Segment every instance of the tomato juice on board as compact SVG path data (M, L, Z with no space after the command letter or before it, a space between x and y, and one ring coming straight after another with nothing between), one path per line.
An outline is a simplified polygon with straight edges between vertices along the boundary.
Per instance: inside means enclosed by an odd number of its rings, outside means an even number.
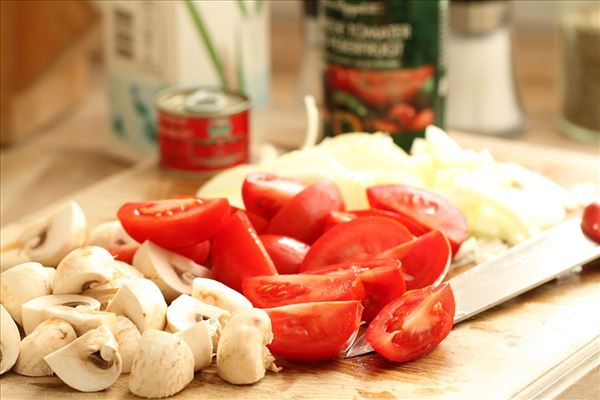
M446 0L396 0L392 1L374 0L322 0L320 4L324 64L323 76L326 135L333 136L341 133L363 131L370 132L381 131L390 133L397 144L408 150L414 138L424 136L424 129L428 124L444 125L445 73L442 41L445 25L447 4Z
M158 138L160 154L160 165L165 168L179 171L200 173L209 175L239 164L249 162L249 113L250 103L247 97L242 94L215 88L190 87L188 88L174 88L166 89L157 96L156 106L158 111Z

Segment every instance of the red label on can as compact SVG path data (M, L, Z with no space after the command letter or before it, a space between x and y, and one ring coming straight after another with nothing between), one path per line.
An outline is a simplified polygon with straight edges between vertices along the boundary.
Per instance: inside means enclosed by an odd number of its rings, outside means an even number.
M210 117L186 116L170 114L163 111L158 111L158 135L160 151L160 163L163 167L185 171L204 172L216 172L240 164L248 162L249 149L248 120L248 110L236 114L220 117Z

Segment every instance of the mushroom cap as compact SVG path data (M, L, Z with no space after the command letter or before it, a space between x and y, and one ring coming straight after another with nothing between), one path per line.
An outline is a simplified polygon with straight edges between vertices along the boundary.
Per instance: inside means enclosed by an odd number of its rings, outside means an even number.
M24 249L21 247L16 247L8 249L5 250L3 249L0 254L0 272L4 272L18 265L31 261L29 257L25 253Z
M0 303L0 375L10 370L16 362L19 355L20 334L17 326L7 310Z
M38 325L31 334L26 336L21 342L20 347L20 354L14 367L14 371L19 374L32 377L47 376L53 375L52 369L44 360L45 356L61 348L74 341L77 337L76 333L71 325L65 321L58 319L49 319Z
M24 303L34 298L51 294L52 290L51 285L55 271L53 268L47 268L36 262L27 262L16 266L0 274L0 301L18 325L22 325L21 308Z
M93 245L102 247L106 249L113 247L120 246L132 243L137 243L134 239L129 236L122 226L119 220L114 220L101 223L89 231L86 241L87 245Z
M121 286L114 297L107 306L106 311L113 312L119 315L123 315L129 318L136 326L141 333L148 329L156 329L161 330L165 327L167 305L160 290L155 283L147 279L137 279L133 280L129 280Z
M21 233L20 238L20 242L24 244L25 253L32 261L36 261L48 266L55 266L71 251L84 244L86 232L86 221L85 216L82 210L76 202L71 201L58 209L49 216L38 220L26 227Z
M44 319L59 318L71 324L78 336L104 325L108 326L112 329L116 325L117 315L113 313L109 312L85 309L80 309L64 306L55 306L49 307L43 310L43 314Z
M113 330L113 333L118 344L123 366L122 373L129 373L132 365L135 352L141 341L141 335L135 324L125 316L119 315L117 318L116 324Z
M211 334L206 324L202 323L197 323L187 328L176 333L176 335L182 338L190 348L194 357L194 371L198 371L207 367L211 364L213 355L213 348Z
M192 286L192 297L193 297L205 303L227 310L232 314L243 309L253 308L251 302L244 296L242 294L220 282L213 279L203 278L194 278Z
M113 264L113 279L125 278L136 279L144 279L144 274L131 265L121 261L115 260Z
M32 299L23 304L21 308L22 314L22 326L27 336L35 329L35 327L48 318L44 314L44 310L53 306L65 306L74 308L80 310L99 310L100 304L97 300L90 297L70 294L63 294L59 295L48 295Z
M114 260L112 255L106 250L100 247L94 246L89 246L82 248L76 249L71 252L58 264L52 285L54 294L77 294L88 288L90 284L97 283L104 283L110 281L113 276L113 268Z
M135 395L148 398L159 398L173 395L184 389L194 379L194 359L192 351L182 338L170 333L156 330L148 330L143 333L141 342L135 354L129 381L129 390Z
M116 341L108 326L100 326L99 328L89 331L66 346L47 355L44 359L58 377L70 387L83 392L93 392L103 390L109 387L118 379L122 369L122 362Z
M168 303L181 294L191 294L192 290L192 282L195 277L208 277L212 276L211 270L194 262L187 258L163 248L149 241L145 241L136 252L133 259L133 266L143 273L145 277L154 281L161 290Z
M171 303L167 309L167 327L170 332L175 332L189 328L198 322L209 320L217 320L223 327L231 316L228 311L202 302L186 294L182 294Z
M143 274L129 264L119 261L114 261L112 265L113 269L113 277L110 281L103 283L94 282L88 285L88 288L79 294L87 296L97 299L101 304L100 310L105 310L109 303L116 294L119 288L126 282L132 279L143 279Z

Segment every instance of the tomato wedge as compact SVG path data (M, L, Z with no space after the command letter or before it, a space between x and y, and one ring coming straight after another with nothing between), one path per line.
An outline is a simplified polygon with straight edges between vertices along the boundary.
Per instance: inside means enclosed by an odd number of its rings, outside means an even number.
M388 259L392 258L401 261L407 289L412 290L422 288L426 286L440 284L446 275L449 269L452 257L450 244L444 234L440 231L434 230L420 237L413 241L404 243L380 253L376 258Z
M335 226L325 233L312 245L300 267L301 272L307 271L327 265L363 260L371 258L383 251L413 239L412 234L401 224L391 219L382 217L363 217Z
M198 264L204 265L209 258L210 250L210 241L205 241L189 247L180 248L172 249L172 251L183 256L192 260Z
M242 186L242 197L247 210L269 220L289 201L297 194L305 189L305 185L299 182L268 173L254 172L247 175Z
M324 180L308 187L293 198L273 217L268 228L267 233L276 234L293 237L305 243L311 244L323 233L327 216L330 211L340 211L344 209L344 203L340 192L336 184L330 181Z
M351 273L335 276L298 274L292 275L260 276L243 279L243 293L252 303L255 307L264 308L275 307L292 304L315 302L347 300L363 300L365 293L362 282Z
M582 224L581 224L583 232L592 239L600 244L600 203L594 202L587 206L584 210L582 218Z
M452 328L455 310L454 296L448 283L435 287L431 286L417 290L408 292L403 296L393 301L384 307L370 324L366 332L366 338L369 344L381 355L389 360L399 362L406 362L426 354L433 350L449 333Z
M276 275L277 272L272 262L245 213L240 211L232 215L215 237L212 246L212 268L215 278L233 289L241 291L243 279L251 276L268 275Z
M327 231L335 226L345 222L348 222L358 217L352 212L340 211L331 211L327 216L325 222L325 226L324 231Z
M404 216L396 212L389 211L378 209L367 209L365 210L359 210L342 212L336 211L332 211L328 216L326 222L326 231L334 226L360 217L371 216L379 216L393 219L403 224L414 236L420 236L428 232L428 230L411 219Z
M363 312L363 320L367 322L371 321L383 307L391 301L403 295L406 290L401 264L398 260L391 259L389 260L370 260L326 266L316 270L308 271L309 274L325 274L332 275L354 273L364 286L365 296L362 303L365 308Z
M117 216L126 232L134 239L141 243L148 240L168 249L178 248L191 246L212 238L225 222L230 214L230 207L227 200L222 198L208 199L202 199L194 197L183 197L174 199L153 201L125 203L118 211Z
M459 209L442 196L426 190L406 185L382 185L368 188L367 195L369 202L372 207L396 212L408 219L412 220L414 225L419 226L426 231L437 229L443 232L451 243L453 255L459 250L461 244L468 237L468 227L466 218Z
M359 301L338 301L334 302L321 302L297 304L265 309L271 319L274 338L272 342L268 347L273 352L288 359L295 360L315 361L333 358L346 348L356 335L360 324L363 307Z
M107 249L111 255L115 256L115 259L132 265L133 256L140 246L140 244L136 242L128 243L122 245L118 244L117 245L109 246Z
M231 205L231 215L232 215L239 211L244 212L247 216L255 230L259 234L264 233L268 227L269 221L266 219L252 212L235 207Z
M277 235L264 234L259 236L267 252L271 258L279 274L295 274L299 272L299 266L310 248L311 247L293 238Z

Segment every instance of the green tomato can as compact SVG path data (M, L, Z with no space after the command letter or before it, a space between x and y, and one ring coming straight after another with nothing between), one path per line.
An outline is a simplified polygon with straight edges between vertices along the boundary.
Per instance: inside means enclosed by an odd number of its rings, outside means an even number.
M388 132L398 145L408 150L416 137L423 137L426 126L432 124L444 128L444 106L446 94L444 51L444 39L447 27L447 11L448 5L446 0L320 0L319 14L323 52L323 95L325 130L327 137L349 132Z

